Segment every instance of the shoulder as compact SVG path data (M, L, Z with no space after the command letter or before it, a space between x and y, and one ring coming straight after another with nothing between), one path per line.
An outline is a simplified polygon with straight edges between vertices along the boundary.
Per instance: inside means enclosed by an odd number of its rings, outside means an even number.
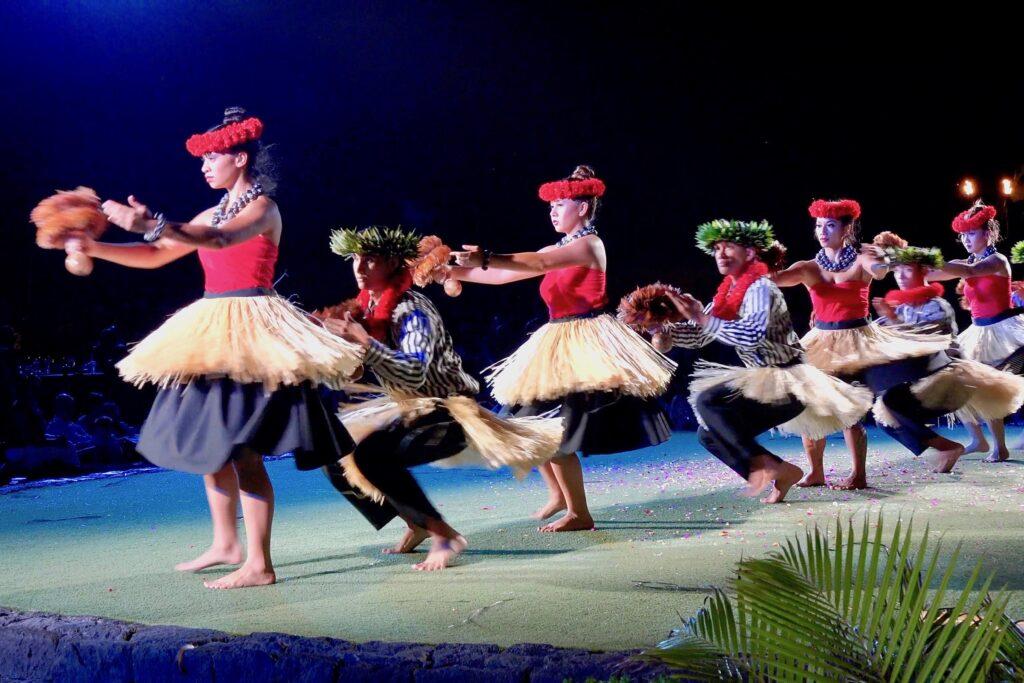
M394 311L393 320L399 321L407 317L418 314L427 316L429 318L438 318L440 317L435 305L427 296L411 289L405 292Z

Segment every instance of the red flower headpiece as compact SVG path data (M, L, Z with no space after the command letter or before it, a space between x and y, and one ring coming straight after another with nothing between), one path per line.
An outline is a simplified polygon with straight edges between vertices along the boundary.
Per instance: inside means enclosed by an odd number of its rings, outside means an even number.
M819 200L812 202L808 209L810 215L815 218L820 218L839 219L848 218L854 220L858 219L861 214L861 207L857 201L848 199L843 199L835 201Z
M255 117L250 117L240 121L230 123L218 129L209 132L192 135L186 142L186 147L189 153L197 157L213 152L225 152L237 146L260 138L263 131L263 124L261 120Z
M959 214L952 222L952 229L958 233L964 233L983 228L987 226L988 222L996 217L997 212L995 208L991 206L983 205L979 207L973 207Z
M574 199L580 197L601 197L605 193L606 187L604 182L598 178L588 178L584 179L571 179L548 182L541 185L538 192L540 199L549 202L564 199Z

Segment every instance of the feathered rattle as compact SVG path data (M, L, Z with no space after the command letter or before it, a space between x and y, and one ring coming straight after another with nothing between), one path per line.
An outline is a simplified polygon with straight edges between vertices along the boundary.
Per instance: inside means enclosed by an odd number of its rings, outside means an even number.
M660 282L638 288L621 299L617 311L619 320L639 333L647 333L652 335L652 344L659 352L666 353L674 346L668 324L680 321L680 315L670 298L671 293L682 297L682 292L677 288Z
M93 260L81 251L81 238L97 239L105 231L108 223L100 208L100 199L91 188L81 186L72 191L58 191L53 195L42 200L31 212L30 219L37 229L36 242L38 246L49 249L62 248L66 251L65 267L70 273L81 276L89 275L93 268Z
M447 296L458 297L462 290L461 282L451 278L448 268L449 260L452 251L438 236L430 235L421 239L418 247L420 256L411 264L412 274L414 284L419 287L425 287L432 282L441 283Z

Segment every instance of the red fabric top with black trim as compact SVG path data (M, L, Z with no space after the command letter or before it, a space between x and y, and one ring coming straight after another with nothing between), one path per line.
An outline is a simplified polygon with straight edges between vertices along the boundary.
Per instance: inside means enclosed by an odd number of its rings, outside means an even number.
M205 274L205 291L212 293L220 293L234 290L260 287L272 288L274 271L279 252L278 246L265 235L260 235L236 245L222 249L209 249L199 248L197 252Z
M997 315L1002 313L1011 307L1011 278L1000 275L985 275L983 276L965 278L964 295L970 306L972 318L985 318Z
M816 321L833 323L860 319L868 316L869 306L869 283L859 280L854 280L839 283L819 282L809 289Z
M606 272L584 266L575 266L549 271L543 278L540 284L540 293L549 310L549 319L555 319L589 313L602 308L607 304L606 285Z

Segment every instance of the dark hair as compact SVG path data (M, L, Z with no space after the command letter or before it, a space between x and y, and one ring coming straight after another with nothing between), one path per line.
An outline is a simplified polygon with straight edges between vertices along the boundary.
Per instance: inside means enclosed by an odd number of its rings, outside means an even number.
M775 239L772 244L758 253L758 257L768 268L770 272L777 272L783 269L786 263L787 249L784 245Z
M272 195L278 184L278 176L276 164L270 152L272 145L266 145L260 140L254 140L236 146L230 149L229 153L235 154L245 152L248 157L247 169L252 180L261 184L266 195ZM210 128L207 132L216 131L232 123L240 122L251 116L243 107L233 106L225 109L224 116L222 122Z
M1001 232L1001 227L998 219L993 217L986 222L985 228L989 233L989 240L990 244L994 244L998 242L1002 239ZM988 206L982 200L978 199L968 211L968 218L972 218Z
M582 196L574 198L574 201L583 202L587 202L588 208L585 218L588 223L595 219L599 204L599 198L595 196ZM564 180L585 180L597 177L595 172L590 166L581 164L576 166L575 170Z

